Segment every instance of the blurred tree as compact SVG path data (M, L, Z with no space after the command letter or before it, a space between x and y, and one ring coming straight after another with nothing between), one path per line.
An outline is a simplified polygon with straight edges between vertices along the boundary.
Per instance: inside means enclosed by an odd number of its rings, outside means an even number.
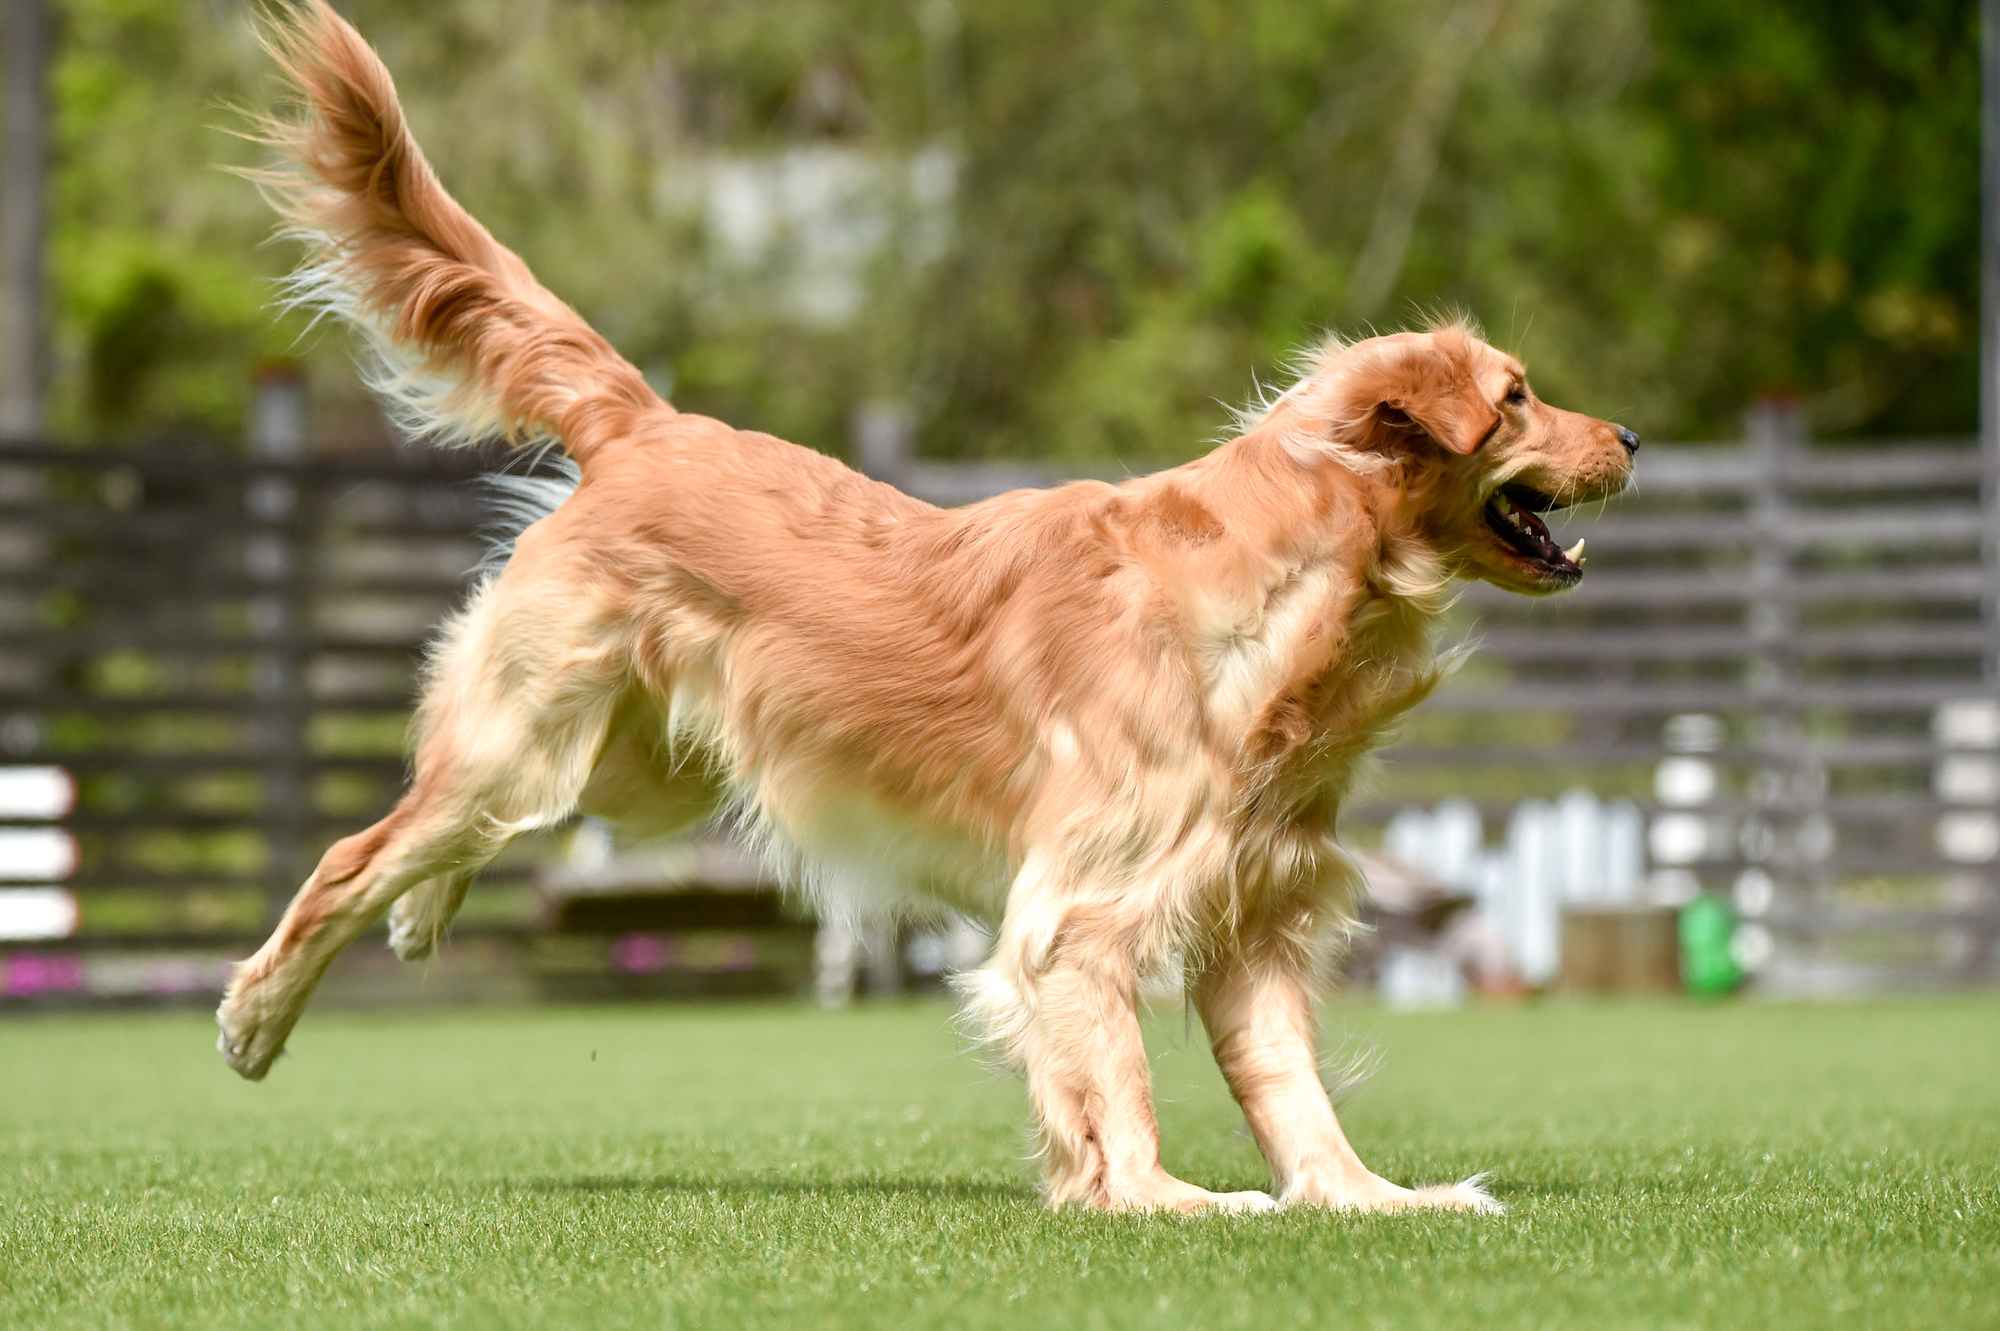
M1799 395L1824 430L1875 433L1970 429L1975 411L1978 176L1976 9L1970 0L1418 0L1392 7L1351 0L1098 0L922 0L896 7L837 0L354 0L346 7L395 69L415 126L449 187L686 407L841 450L852 410L879 398L910 403L927 453L1185 457L1226 427L1223 408L1327 330L1410 323L1432 308L1465 308L1526 357L1547 396L1666 437L1734 433L1743 404L1765 391ZM285 258L250 187L207 168L255 156L220 132L222 97L258 98L269 85L236 0L62 0L55 219L61 421L74 433L190 426L235 430L253 361L291 343L299 328L258 309ZM317 335L306 355L322 403L353 395L343 338Z
M1821 428L1910 431L1971 430L1976 418L1979 264L1979 49L1976 6L1967 0L1902 0L1893 6L1849 0L1798 0L1752 5L1684 1L1660 7L1654 19L1658 66L1644 84L1645 105L1659 128L1659 209L1650 240L1658 259L1662 303L1683 312L1659 332L1671 364L1701 388L1683 409L1688 418L1717 420L1748 392L1773 386L1802 396Z
M58 41L51 81L54 126L50 263L57 321L53 423L60 432L98 436L185 430L238 432L251 369L259 355L281 348L297 330L278 327L265 309L268 278L284 271L284 256L259 244L269 230L268 216L249 187L215 169L218 163L250 161L243 144L208 128L227 119L218 99L243 88L261 58L238 17L174 0L58 0Z

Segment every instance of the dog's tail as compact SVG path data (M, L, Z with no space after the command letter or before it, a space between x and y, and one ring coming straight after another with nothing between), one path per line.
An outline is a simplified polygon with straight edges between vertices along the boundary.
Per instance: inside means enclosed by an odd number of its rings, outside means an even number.
M291 302L349 320L369 337L381 361L369 378L406 430L457 445L497 435L514 442L554 438L581 462L644 415L671 413L638 372L445 192L407 128L390 74L365 40L322 0L307 0L287 16L271 15L262 41L303 103L296 116L261 120L256 137L280 149L286 163L254 177L310 254L289 281Z

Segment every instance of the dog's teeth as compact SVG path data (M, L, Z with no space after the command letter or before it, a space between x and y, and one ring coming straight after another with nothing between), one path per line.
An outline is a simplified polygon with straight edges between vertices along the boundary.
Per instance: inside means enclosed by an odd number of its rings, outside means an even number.
M1586 539L1580 539L1573 546L1563 552L1566 559L1571 562L1581 564L1586 544Z

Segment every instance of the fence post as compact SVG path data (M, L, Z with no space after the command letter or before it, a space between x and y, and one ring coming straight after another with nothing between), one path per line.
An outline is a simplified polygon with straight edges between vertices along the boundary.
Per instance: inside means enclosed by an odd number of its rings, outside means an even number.
M0 156L0 436L32 437L40 430L46 309L44 295L45 178L49 18L46 0L0 0L4 8L5 81L4 156Z
M850 425L857 469L872 478L902 487L907 483L906 473L912 456L914 425L912 414L907 404L892 400L870 400L854 410Z
M1824 863L1831 848L1831 828L1822 811L1826 785L1824 767L1814 756L1797 701L1800 680L1795 642L1799 624L1793 576L1793 479L1805 449L1805 420L1795 402L1769 398L1756 404L1748 415L1747 445L1752 464L1751 513L1756 534L1749 571L1751 591L1747 625L1751 646L1748 691L1754 713L1756 765L1749 792L1754 810L1739 827L1739 847L1746 862L1771 868L1790 915L1809 928L1829 907ZM1824 931L1812 930L1822 946L1830 941Z
M1986 593L1982 600L1987 644L1984 659L1986 681L1992 688L2000 688L2000 0L1981 0L1982 124L1981 328L1978 426L1984 467L1980 494L1984 513L1982 555L1987 572Z
M298 478L305 445L304 383L294 369L282 366L268 368L258 377L249 430L250 452L259 464L245 490L245 507L249 525L244 546L246 574L261 586L248 605L251 635L258 643L251 668L258 746L263 765L265 834L274 919L304 878L313 799L309 778L306 728L309 717L305 675L308 655L309 611L304 591L309 553L306 530L311 517Z

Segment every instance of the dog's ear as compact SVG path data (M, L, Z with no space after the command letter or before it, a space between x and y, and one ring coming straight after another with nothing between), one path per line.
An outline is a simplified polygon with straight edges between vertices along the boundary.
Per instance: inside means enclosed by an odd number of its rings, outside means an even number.
M1462 356L1451 354L1458 348L1442 344L1436 337L1402 336L1382 340L1390 344L1371 374L1364 375L1361 386L1377 423L1390 431L1408 433L1422 432L1452 454L1467 455L1475 452L1501 421L1498 411L1482 394L1475 375Z
M1491 405L1477 399L1476 394L1462 394L1472 401L1462 404L1438 397L1385 399L1377 408L1378 415L1390 428L1420 430L1449 452L1467 456L1476 451L1500 421L1499 414Z

